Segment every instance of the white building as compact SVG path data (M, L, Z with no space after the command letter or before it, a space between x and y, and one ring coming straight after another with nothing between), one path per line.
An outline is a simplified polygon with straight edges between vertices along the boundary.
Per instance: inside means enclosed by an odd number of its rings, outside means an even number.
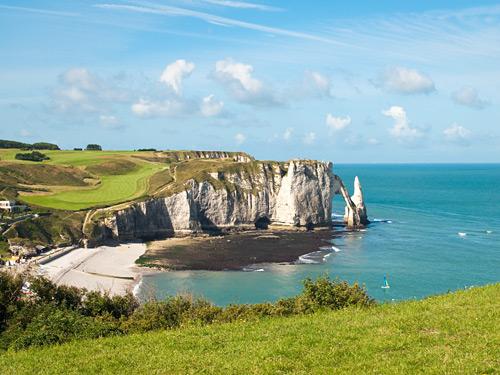
M0 202L0 208L1 210L5 210L9 212L21 212L26 210L28 206L22 205L18 205L16 201L12 200L3 200L1 201Z

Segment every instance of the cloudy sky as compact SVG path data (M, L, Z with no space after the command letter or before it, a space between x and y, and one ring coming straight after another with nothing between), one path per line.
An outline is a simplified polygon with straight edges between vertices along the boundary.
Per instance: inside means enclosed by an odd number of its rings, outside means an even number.
M54 141L67 149L98 142L108 149L130 149L144 147L164 149L217 149L246 151L262 159L313 158L341 162L500 162L500 3L493 1L436 0L432 1L326 1L317 3L302 1L171 0L155 1L0 1L0 138L27 141Z

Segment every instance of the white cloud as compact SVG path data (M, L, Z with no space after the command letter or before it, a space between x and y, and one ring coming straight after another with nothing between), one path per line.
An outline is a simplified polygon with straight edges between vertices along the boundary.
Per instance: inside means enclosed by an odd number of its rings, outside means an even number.
M245 135L241 133L237 133L234 137L235 140L238 145L239 145L243 144L246 140L246 136Z
M446 128L443 132L444 137L446 141L463 145L468 145L470 139L471 131L464 127L454 122L449 128Z
M325 76L318 72L312 71L305 71L304 83L306 91L311 93L317 96L324 96L326 97L331 96L331 82L329 78Z
M31 131L30 131L26 129L21 129L20 131L20 135L23 137L31 137L32 135Z
M266 89L261 81L253 77L253 67L252 65L236 62L231 59L224 60L216 61L213 77L219 82L224 85L235 98L240 101L248 104L259 105L269 105L278 104L278 102L272 93Z
M428 76L416 70L403 67L394 67L386 70L382 75L377 84L379 86L390 92L405 94L428 94L436 90L433 80Z
M293 132L293 128L287 128L283 134L283 138L285 141L289 141L291 139Z
M203 98L200 107L201 112L205 117L209 117L216 116L222 112L224 105L225 104L221 101L217 101L214 96L213 94L207 96Z
M167 66L162 73L159 81L164 83L171 88L178 95L180 95L182 90L182 83L183 79L187 77L192 73L195 68L195 64L182 59L179 59L172 63Z
M24 7L12 6L4 5L0 5L0 9L4 9L18 11L23 12L36 13L44 15L49 15L67 17L77 17L81 14L70 12L54 11L52 10L36 8Z
M314 143L316 139L316 134L313 132L310 132L306 133L303 139L303 142L306 144L310 145Z
M155 101L151 101L146 99L140 98L138 102L132 104L131 109L134 114L140 117L146 118L150 117L169 116L173 116L178 115L183 113L184 107L184 103L174 100Z
M152 14L176 17L189 17L202 20L209 23L224 26L231 26L268 33L268 34L279 35L322 42L330 44L343 45L343 44L333 39L297 31L278 28L263 25L215 15L207 13L179 7L164 5L158 5L150 3L143 5L107 4L96 4L95 7L103 9L122 10L145 14Z
M369 138L367 141L368 144L373 145L379 145L380 143L380 141L376 138Z
M97 89L99 85L97 77L93 76L87 69L81 68L75 68L67 71L60 76L60 87L55 91L54 96L56 108L61 111L80 110L87 112L93 112L99 110L94 97L99 95L99 91Z
M224 0L203 0L204 2L216 5L218 5L232 8L247 9L266 11L280 11L283 9L279 8L260 4L238 1Z
M329 127L330 131L334 132L339 131L344 129L351 124L351 120L350 116L341 117L337 117L333 116L330 112L326 115L326 119L325 121L327 126Z
M99 119L102 125L113 125L117 124L118 120L115 116L111 115L100 115Z
M124 127L116 116L112 115L100 115L99 118L100 123L104 128L111 129L120 129Z
M391 106L388 110L382 111L382 114L393 119L394 121L394 125L389 131L392 136L400 141L405 142L413 142L421 139L424 137L424 133L418 128L411 126L404 108L399 106Z
M488 101L481 99L476 89L469 86L465 86L460 89L452 94L452 98L454 102L460 105L466 106L477 109L482 109L489 105Z
M53 92L53 100L55 109L61 112L103 112L106 106L118 102L122 102L126 99L127 95L126 91L115 86L115 83L109 80L106 81L101 79L84 68L74 68L65 72L59 76L59 85Z

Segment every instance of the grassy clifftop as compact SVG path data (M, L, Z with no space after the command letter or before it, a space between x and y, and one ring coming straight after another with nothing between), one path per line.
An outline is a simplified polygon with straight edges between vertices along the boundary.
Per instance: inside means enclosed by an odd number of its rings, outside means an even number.
M248 170L254 168L257 162L248 154L236 152L210 151L80 151L43 150L48 160L37 162L16 159L16 154L24 151L20 149L8 148L0 148L0 199L15 199L30 206L34 213L49 213L49 215L37 218L30 218L17 222L6 231L0 241L1 249L6 248L6 237L13 243L26 245L45 244L65 244L74 242L83 236L83 229L86 212L101 209L105 211L117 205L126 205L132 202L149 197L166 196L184 190L188 179L208 180L215 185L220 183L209 175L212 171L237 170Z
M145 334L75 342L59 346L0 355L0 367L4 373L12 374L37 373L231 373L292 373L404 374L415 373L444 374L492 374L498 372L500 353L500 283L417 301L384 305L362 310L348 308L340 311L285 318L273 318L252 322L242 322L202 327L191 327L170 331L161 331Z
M208 172L229 169L247 169L255 164L254 158L244 153L213 151L148 151L144 152L134 151L71 151L49 150L44 152L49 159L43 162L21 161L15 159L16 153L22 151L14 149L0 149L0 195L14 197L30 205L59 210L83 210L112 205L154 195L162 188L162 195L182 190L187 179L208 179Z

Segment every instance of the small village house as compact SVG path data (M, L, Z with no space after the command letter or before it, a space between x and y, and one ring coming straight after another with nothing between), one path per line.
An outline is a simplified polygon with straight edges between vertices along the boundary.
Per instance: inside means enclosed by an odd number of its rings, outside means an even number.
M15 200L0 200L0 210L4 210L12 213L21 212L25 211L27 208L27 206L18 204Z

